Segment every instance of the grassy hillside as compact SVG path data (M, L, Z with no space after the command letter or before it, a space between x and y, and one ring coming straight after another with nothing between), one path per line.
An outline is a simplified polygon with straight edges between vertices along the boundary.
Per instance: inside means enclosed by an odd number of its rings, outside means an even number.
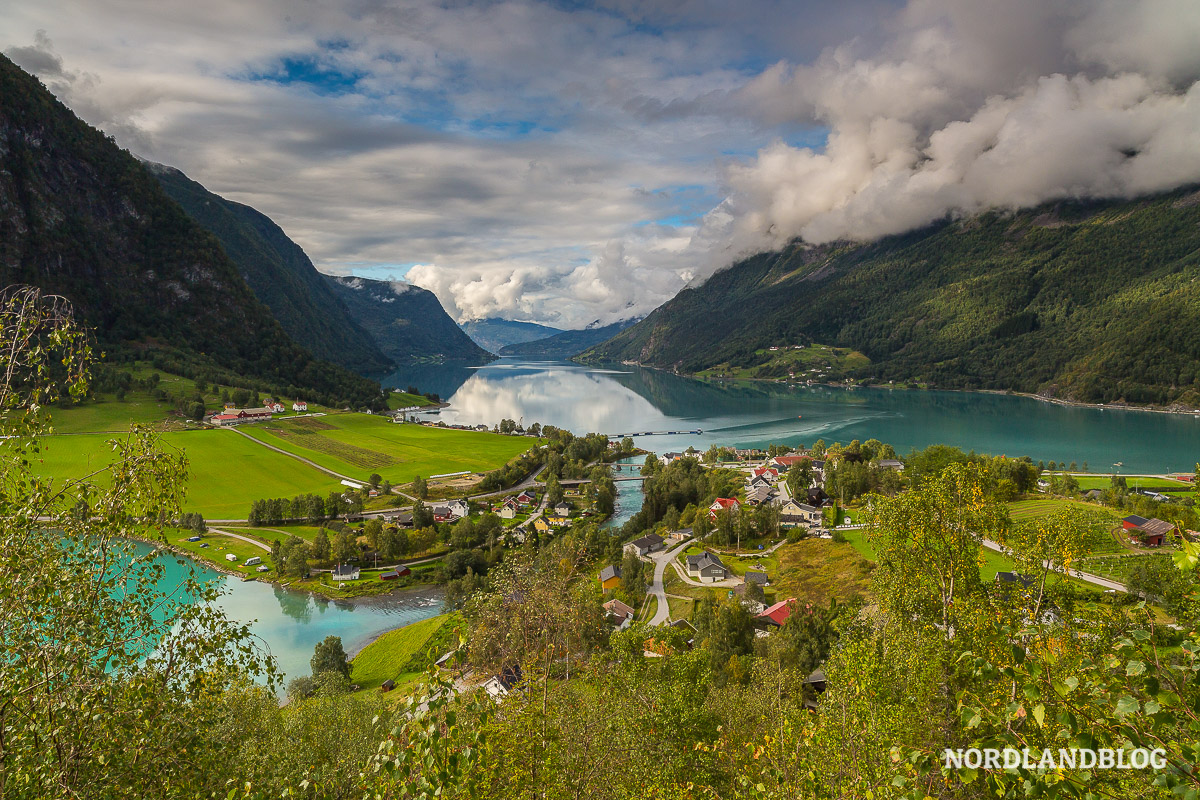
M377 691L385 680L392 679L399 685L420 675L442 655L458 645L457 631L462 627L462 620L457 615L444 614L384 633L355 656L352 662L352 680L365 691Z
M265 303L290 337L318 356L358 372L382 372L393 365L352 317L304 252L269 218L251 207L230 201L211 192L176 169L152 163L150 169L169 195L199 224L215 235L258 299Z
M680 293L640 323L579 357L590 362L627 360L693 374L720 366L749 370L768 362L770 346L818 343L857 350L871 362L848 371L854 377L876 381L919 382L949 388L1012 389L1086 401L1200 405L1200 339L1187 334L1200 324L1200 194L1194 188L1132 201L1061 202L1015 213L995 212L865 244L799 245L751 257Z

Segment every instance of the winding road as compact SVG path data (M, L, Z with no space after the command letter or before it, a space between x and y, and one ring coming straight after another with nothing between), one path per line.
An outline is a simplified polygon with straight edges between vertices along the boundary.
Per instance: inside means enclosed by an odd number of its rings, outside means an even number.
M670 615L669 603L665 590L663 581L665 570L678 554L684 550L692 540L692 529L684 529L685 539L673 549L666 550L650 557L655 564L653 581L650 591L657 599L657 606L655 616L649 621L649 625L654 626L662 625L669 621Z

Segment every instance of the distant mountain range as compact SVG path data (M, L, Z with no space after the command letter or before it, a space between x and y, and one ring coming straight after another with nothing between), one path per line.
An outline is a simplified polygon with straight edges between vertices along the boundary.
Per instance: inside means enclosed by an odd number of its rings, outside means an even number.
M280 389L291 388L325 404L381 406L379 385L316 357L292 339L250 287L216 238L186 214L144 165L100 132L82 122L31 76L0 55L0 271L2 284L28 283L70 299L80 317L94 329L101 345L113 358L159 356L195 374L241 375Z
M1200 405L1200 223L1200 191L1194 188L1133 200L1052 203L1020 212L991 212L864 244L838 243L815 247L797 243L778 252L756 254L683 291L638 323L578 357L585 362L634 362L690 374L726 364L752 368L775 357L769 347L817 342L861 351L872 363L854 368L855 377L878 382L916 382L940 387L1026 391L1081 401Z
M595 323L582 330L568 330L543 338L516 344L507 345L500 349L498 355L505 356L544 359L569 359L592 347L601 344L640 320L639 317L602 326Z
M379 281L355 277L323 276L335 295L349 311L350 315L368 334L385 355L397 363L441 361L469 361L480 363L491 359L491 354L478 346L448 315L432 292L407 283Z
M461 327L479 346L492 353L497 353L507 346L549 337L562 332L558 329L533 323L508 320L500 318L481 318L462 323Z
M150 168L168 194L198 223L215 235L250 287L292 338L318 356L361 373L382 372L395 365L378 344L352 316L324 275L317 271L305 253L269 218L251 207L228 200L209 191L177 169L150 163Z

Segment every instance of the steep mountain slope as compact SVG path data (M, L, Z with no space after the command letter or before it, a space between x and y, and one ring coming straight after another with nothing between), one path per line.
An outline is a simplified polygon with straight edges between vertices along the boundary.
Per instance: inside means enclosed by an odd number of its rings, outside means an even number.
M480 362L490 360L491 355L476 345L451 319L433 293L407 283L378 281L354 277L323 276L332 291L385 355L399 364L426 361L461 360Z
M589 348L601 344L638 321L636 318L617 322L606 326L590 326L582 330L569 330L544 338L518 344L508 345L500 349L498 355L530 358L553 359L569 359Z
M484 318L467 321L461 325L462 329L479 345L490 352L497 353L506 346L549 337L563 332L559 329L533 323L513 321L500 318Z
M393 365L367 334L351 317L322 274L317 271L305 253L269 218L251 207L227 200L209 191L177 169L155 164L147 164L168 194L197 222L215 235L259 300L266 304L291 338L318 356L361 373L382 372Z
M280 387L304 388L319 402L373 405L381 403L378 385L316 358L291 340L251 291L214 236L197 225L165 192L145 166L102 134L79 120L36 80L0 56L0 218L0 279L4 284L29 283L69 298L107 350L168 351L174 362L186 361L192 369L218 368Z
M631 361L692 373L721 363L752 366L766 357L757 350L776 345L814 341L857 349L875 362L856 371L859 377L882 381L918 381L951 388L1013 389L1085 401L1200 405L1200 257L1200 193L1193 188L1130 201L1060 202L1016 213L991 213L861 245L791 246L780 252L757 254L680 293L641 322L579 357L587 361Z

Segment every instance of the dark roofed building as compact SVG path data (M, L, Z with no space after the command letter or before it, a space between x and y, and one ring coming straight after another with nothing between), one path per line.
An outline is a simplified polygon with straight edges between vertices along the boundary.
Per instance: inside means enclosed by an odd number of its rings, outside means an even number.
M686 567L689 575L701 582L714 582L728 579L731 573L716 554L706 551L700 554L686 556Z
M761 586L765 586L769 584L769 577L765 572L753 570L748 570L745 574L744 579L747 584L756 584Z
M995 579L997 583L1013 585L1020 584L1023 588L1027 588L1033 584L1034 580L1030 577L1013 572L1003 571L996 574Z
M651 552L655 552L663 547L665 540L656 534L649 534L626 544L623 549L627 552L632 552L639 556L644 556Z

